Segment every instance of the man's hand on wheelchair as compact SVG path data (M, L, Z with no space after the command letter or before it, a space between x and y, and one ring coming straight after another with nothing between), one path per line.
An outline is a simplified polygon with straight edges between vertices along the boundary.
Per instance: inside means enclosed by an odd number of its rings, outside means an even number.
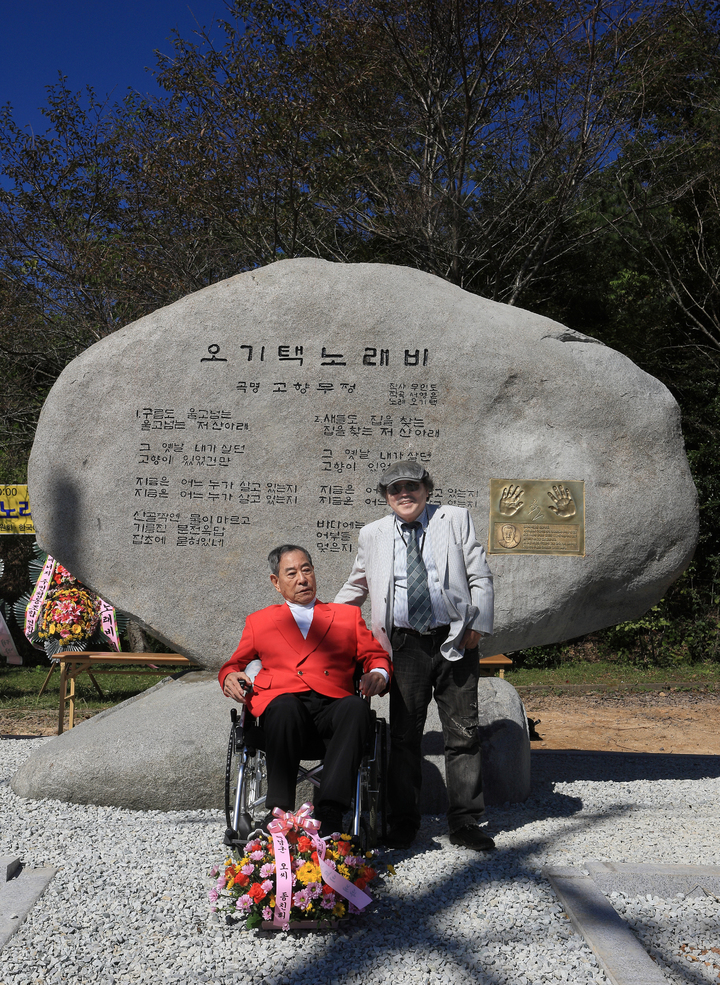
M223 686L223 691L226 696L231 698L243 705L245 704L252 691L252 680L243 672L234 672L228 674L225 678Z
M380 694L387 687L385 678L382 674L376 671L365 673L361 678L359 684L360 694L366 697L371 697Z

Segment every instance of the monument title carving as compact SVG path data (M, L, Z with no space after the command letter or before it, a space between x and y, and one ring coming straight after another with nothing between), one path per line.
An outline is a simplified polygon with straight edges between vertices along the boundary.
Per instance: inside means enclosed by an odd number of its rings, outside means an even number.
M375 491L377 474L402 457L430 463L435 441L443 436L439 413L442 387L426 377L431 360L430 348L360 346L338 352L338 347L243 342L231 348L211 343L197 361L229 368L252 363L257 371L253 379L234 380L222 400L210 405L157 406L150 394L147 405L135 407L132 424L138 436L133 462L132 527L127 529L134 548L225 548L234 531L266 519L276 507L316 513L315 548L320 553L355 552L357 532L370 517L366 508L382 505ZM289 404L296 433L304 436L309 453L320 438L316 459L309 457L303 483L262 462L269 406L280 415ZM454 505L477 506L480 489L437 489L435 497ZM382 406L363 393L363 374L382 369ZM356 518L347 515L360 507L363 515ZM341 515L326 512L329 507L341 508ZM422 378L413 379L413 370L422 369Z

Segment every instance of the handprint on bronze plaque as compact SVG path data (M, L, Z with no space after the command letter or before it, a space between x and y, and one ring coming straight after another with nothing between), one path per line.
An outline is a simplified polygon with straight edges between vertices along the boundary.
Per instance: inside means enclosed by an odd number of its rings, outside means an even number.
M514 486L510 485L503 489L499 504L499 512L508 516L512 516L520 510L524 504L521 498L523 494L523 489L518 485Z
M554 503L549 508L556 516L562 519L568 519L576 515L576 508L573 498L569 489L560 485L554 485L552 491L548 491L548 495Z

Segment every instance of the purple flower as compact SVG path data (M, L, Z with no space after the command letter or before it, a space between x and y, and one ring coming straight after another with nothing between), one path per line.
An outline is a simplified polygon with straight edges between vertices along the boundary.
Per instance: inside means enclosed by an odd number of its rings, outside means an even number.
M346 864L352 867L358 867L362 864L364 860L358 856L348 856L345 860Z
M211 869L209 873L210 877L214 878L218 876L219 872L219 867L218 865L214 865Z
M355 905L354 903L350 902L349 903L349 909L350 913L352 913L357 914L362 913L362 910Z
M264 879L268 878L275 873L275 862L270 862L263 865L260 870L260 877Z
M273 919L273 910L269 906L265 906L262 911L262 916L265 921L269 921Z
M249 858L255 861L261 860L264 856L264 852L260 850L256 850L250 854Z
M241 868L241 873L249 876L254 873L254 865L249 863Z
M307 889L303 889L293 895L293 905L305 911L311 900L310 895Z
M269 892L273 889L273 882L270 880L266 880L261 883L262 888L266 893Z
M245 894L238 899L236 903L236 909L246 912L251 908L253 904L253 900L249 895Z
M211 889L208 894L209 901L212 903L216 902L219 896L219 893L217 889Z
M322 908L327 909L333 909L336 900L334 892L333 894L328 894L323 897L321 904Z
M216 887L219 891L226 887L227 881L224 875L217 880Z
M307 885L307 890L309 891L312 898L316 898L322 894L322 884L318 882L312 882Z

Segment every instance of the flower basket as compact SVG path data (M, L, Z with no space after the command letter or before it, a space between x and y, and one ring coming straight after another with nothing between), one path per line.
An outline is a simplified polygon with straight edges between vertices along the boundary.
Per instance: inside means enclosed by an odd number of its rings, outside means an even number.
M320 840L312 827L308 834L301 828L297 831L290 822L288 829L270 836L260 833L247 843L240 859L227 858L224 865L214 865L209 874L218 881L209 893L210 909L231 919L244 919L246 928L305 930L337 927L339 922L350 914L358 914L370 899L364 889L377 878L377 870L370 864L375 852L358 855L349 835L337 833L327 839ZM283 818L296 818L298 815L283 814ZM279 892L281 903L276 900Z
M36 635L42 642L47 641L54 645L55 652L78 649L85 641L93 636L98 626L100 615L100 604L97 596L85 589L77 586L54 588L49 591L41 611Z
M35 587L30 595L26 595L15 601L14 612L16 620L24 625L25 635L34 647L44 651L51 659L58 658L67 653L78 652L99 647L120 650L117 614L112 606L79 582L77 578L55 559L41 552L36 544L36 558L30 566L38 572Z

